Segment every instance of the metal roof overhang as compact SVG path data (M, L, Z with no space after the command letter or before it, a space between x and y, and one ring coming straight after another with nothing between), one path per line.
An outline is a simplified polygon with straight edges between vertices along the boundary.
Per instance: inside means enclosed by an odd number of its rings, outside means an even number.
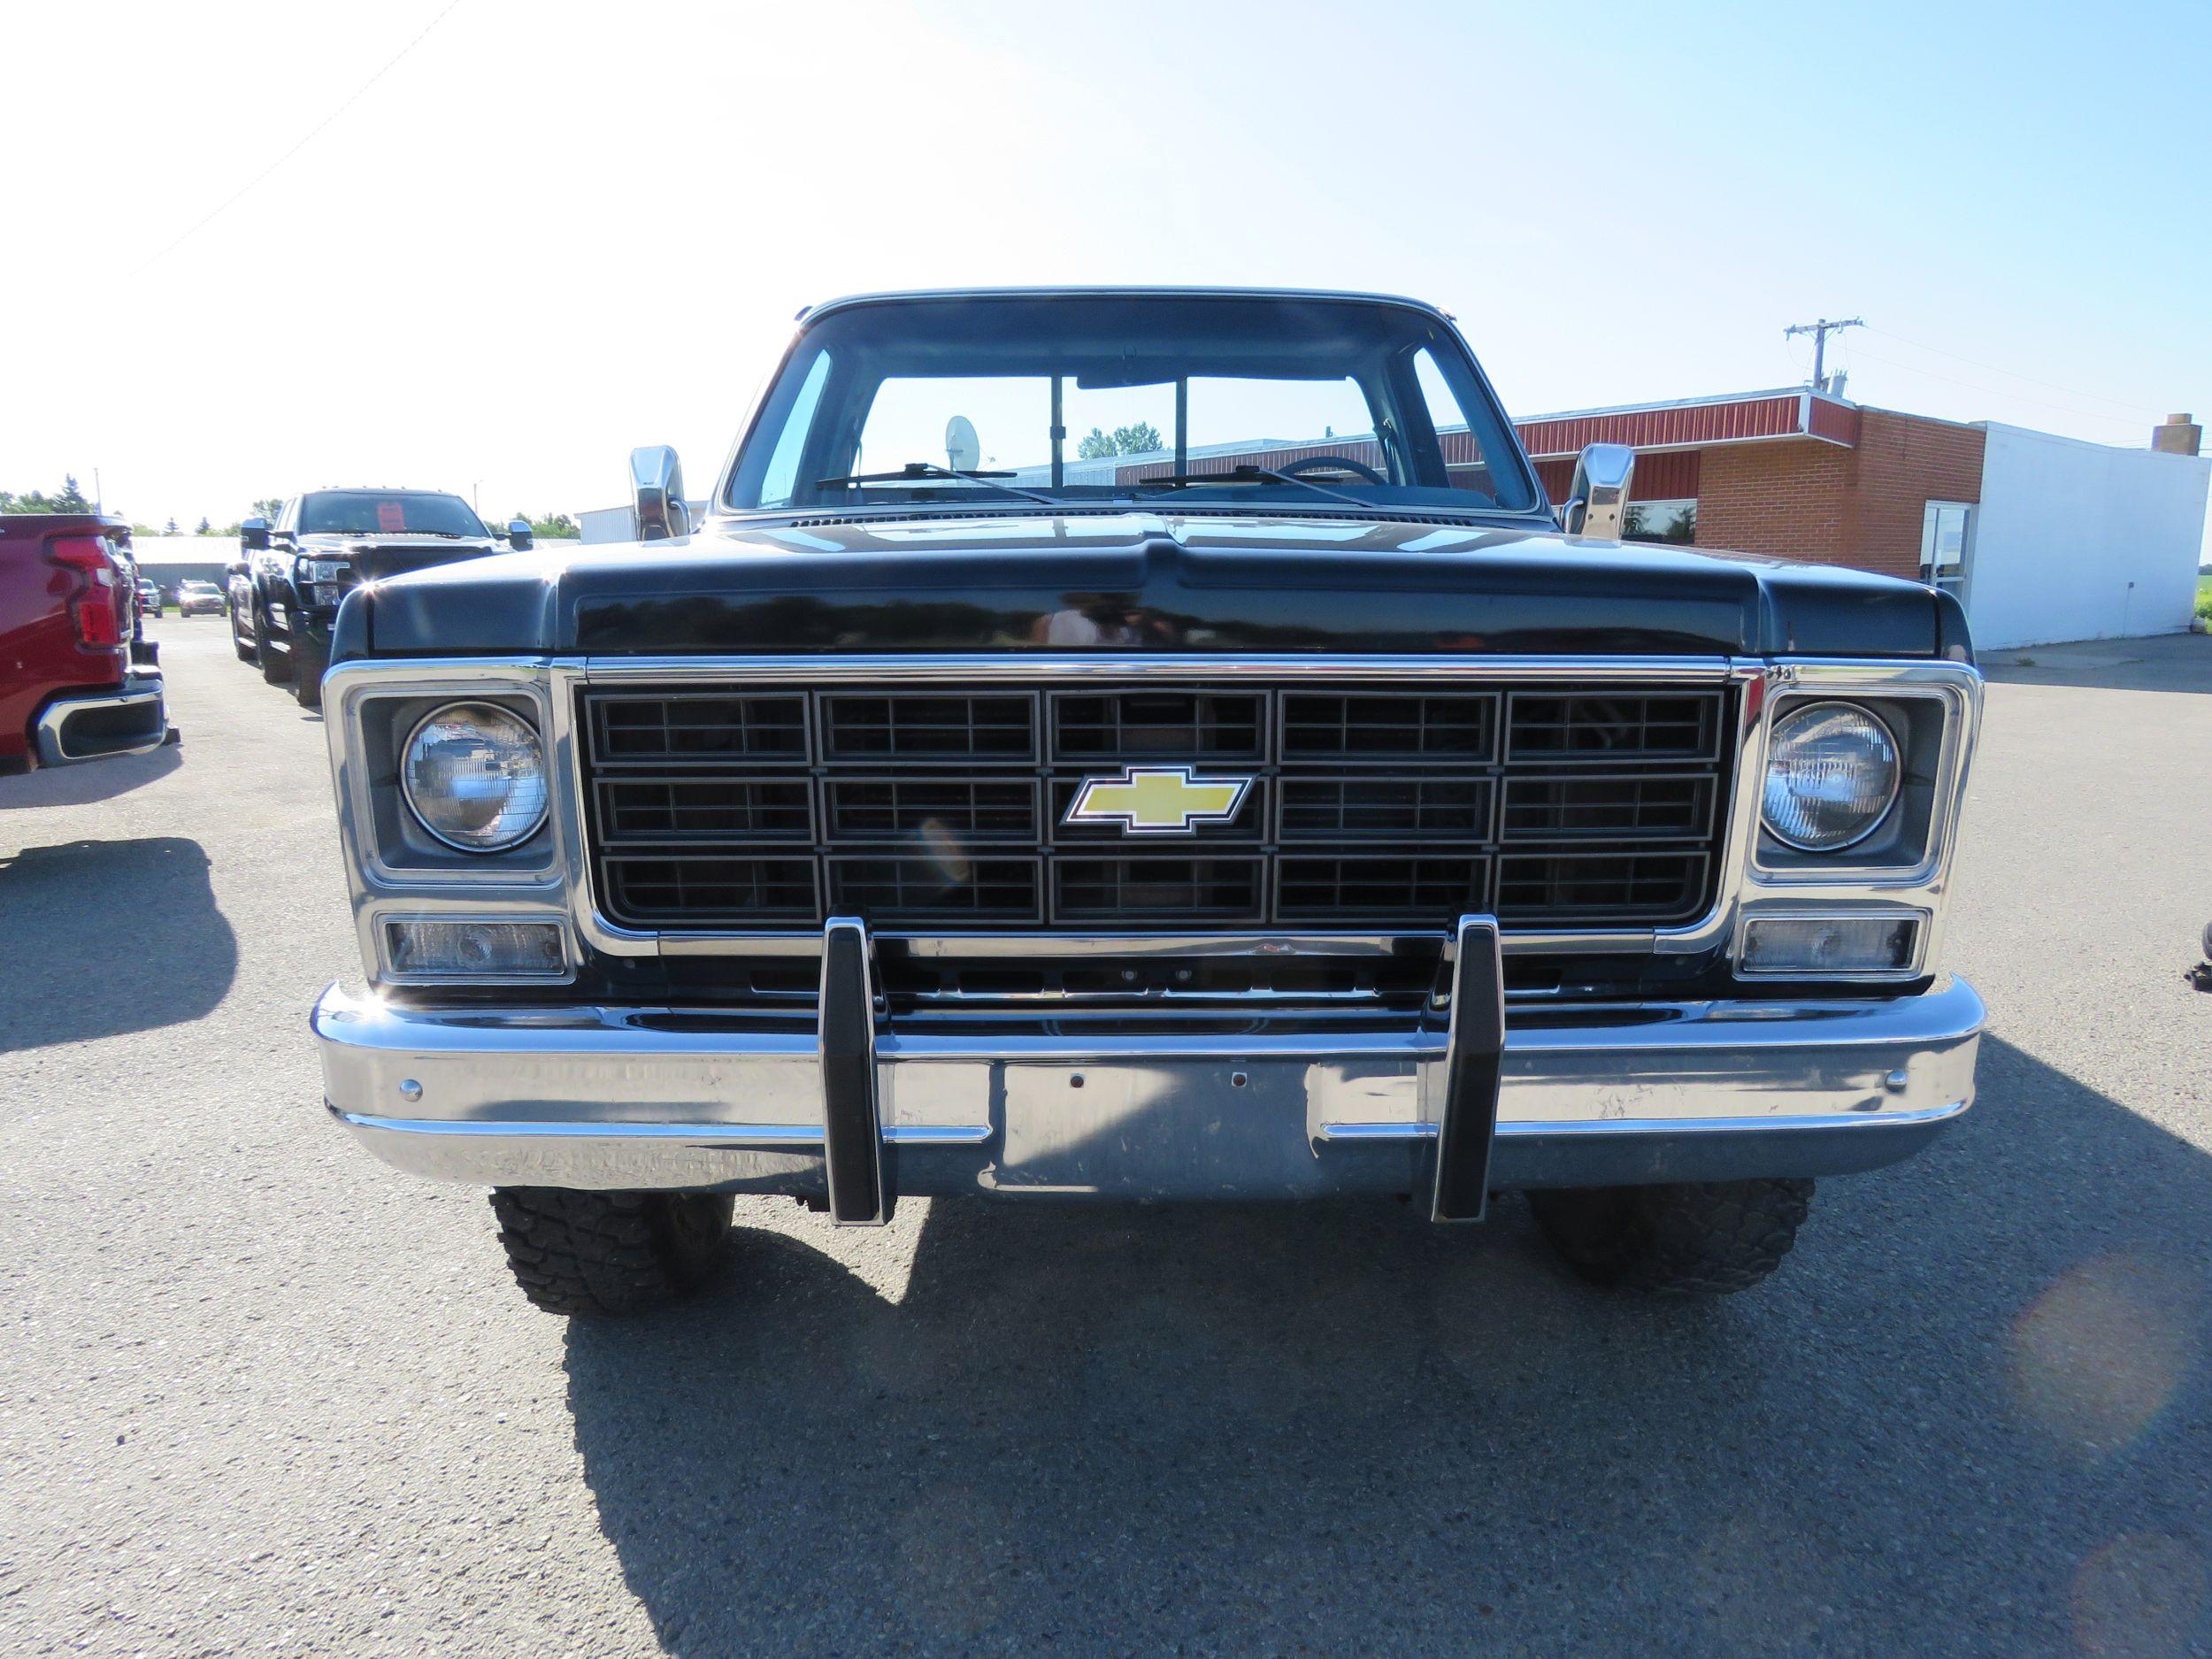
M1574 411L1535 417L1515 423L1522 442L1532 459L1571 457L1591 442L1622 443L1643 452L1700 449L1717 445L1806 438L1847 448L1855 447L1859 434L1859 406L1807 388Z

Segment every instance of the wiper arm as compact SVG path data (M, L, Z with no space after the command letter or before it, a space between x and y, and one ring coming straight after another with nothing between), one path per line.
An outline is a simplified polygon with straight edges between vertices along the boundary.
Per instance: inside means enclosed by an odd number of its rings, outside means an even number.
M1336 501L1370 511L1378 510L1375 503L1329 488L1296 475L1242 463L1223 472L1199 474L1177 474L1137 480L1135 487L1141 489L1156 487L1175 488L1258 480L1302 487Z
M1010 472L984 472L958 470L926 462L909 462L898 472L818 479L818 487L823 488L882 483L912 482L928 479L960 480L1048 507L1060 505L1053 498L995 481L1014 475Z

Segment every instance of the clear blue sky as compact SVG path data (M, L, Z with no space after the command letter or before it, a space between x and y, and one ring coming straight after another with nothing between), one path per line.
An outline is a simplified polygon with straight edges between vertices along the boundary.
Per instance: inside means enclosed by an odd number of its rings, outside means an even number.
M479 490L487 512L611 504L632 443L674 441L703 486L799 304L853 289L964 282L1176 280L1361 287L1415 293L1453 309L1517 413L1793 383L1809 357L1781 327L1821 314L1861 314L1881 331L1847 335L1839 359L1865 401L2138 445L2168 409L2212 414L2207 209L2212 205L2212 6L1315 4L1048 7L968 0L759 6L633 0L619 8L409 0L344 8L215 0L196 7L11 7L0 21L0 56L82 72L14 79L0 117L0 183L49 227L80 218L110 239L99 255L0 262L10 370L0 409L0 485L26 488L101 467L110 503L143 520L237 518L249 498L327 481L403 481ZM291 157L190 234L427 25L430 32Z

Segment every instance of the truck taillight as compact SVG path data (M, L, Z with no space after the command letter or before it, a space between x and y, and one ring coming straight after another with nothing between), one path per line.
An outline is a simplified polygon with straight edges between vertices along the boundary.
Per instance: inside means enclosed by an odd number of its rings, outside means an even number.
M125 603L118 568L104 542L97 537L56 537L49 544L49 556L55 564L77 573L78 588L69 599L69 612L81 646L117 648L126 641Z

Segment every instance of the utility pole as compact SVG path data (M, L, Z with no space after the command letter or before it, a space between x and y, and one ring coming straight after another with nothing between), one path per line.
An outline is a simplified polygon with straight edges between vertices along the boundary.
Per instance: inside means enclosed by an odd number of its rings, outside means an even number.
M1809 334L1815 340L1815 359L1812 383L1815 389L1824 391L1828 388L1824 371L1824 347L1827 335L1849 327L1865 326L1862 319L1833 320L1821 319L1812 324L1791 325L1785 328L1786 338Z

